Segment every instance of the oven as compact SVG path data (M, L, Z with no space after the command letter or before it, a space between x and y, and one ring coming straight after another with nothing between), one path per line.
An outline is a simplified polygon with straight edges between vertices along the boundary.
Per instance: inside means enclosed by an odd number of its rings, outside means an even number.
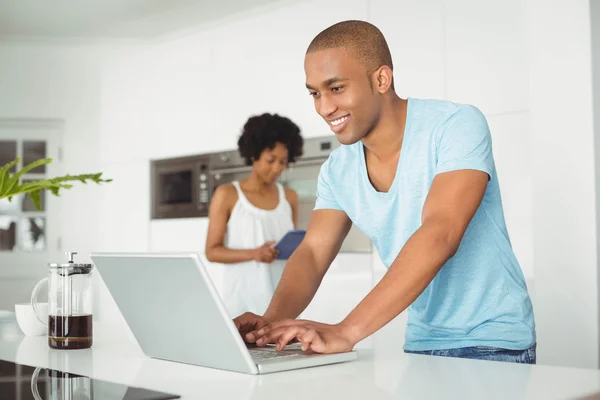
M211 194L211 176L209 172L210 157L204 155L194 156L151 161L151 219L207 217Z

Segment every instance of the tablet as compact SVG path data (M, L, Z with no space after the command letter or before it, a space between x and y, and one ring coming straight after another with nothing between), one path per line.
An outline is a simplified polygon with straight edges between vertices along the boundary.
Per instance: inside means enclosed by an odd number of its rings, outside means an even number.
M284 260L288 259L295 250L300 244L305 236L306 232L305 230L289 230L273 247L279 250L279 252L276 259Z

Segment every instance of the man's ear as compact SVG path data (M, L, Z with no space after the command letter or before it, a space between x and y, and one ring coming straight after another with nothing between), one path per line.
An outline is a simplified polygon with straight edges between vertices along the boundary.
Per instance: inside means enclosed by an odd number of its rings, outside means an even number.
M385 65L380 66L373 74L374 85L374 89L378 92L382 94L387 92L392 87L393 79L393 74L391 68Z

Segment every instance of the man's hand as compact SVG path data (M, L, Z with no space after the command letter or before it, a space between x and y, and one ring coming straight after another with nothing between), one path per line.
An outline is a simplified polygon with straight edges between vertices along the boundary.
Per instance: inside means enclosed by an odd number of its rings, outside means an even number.
M282 320L265 326L247 335L247 340L256 341L257 346L264 346L270 343L276 344L276 350L281 351L287 344L296 340L300 342L304 351L310 350L319 353L336 353L350 351L355 346L356 342L352 340L341 324L331 325L305 320Z
M247 334L254 331L258 330L268 325L270 321L261 316L254 314L250 312L247 312L233 319L233 321L240 334L245 341L249 343L253 343L256 341L247 339Z

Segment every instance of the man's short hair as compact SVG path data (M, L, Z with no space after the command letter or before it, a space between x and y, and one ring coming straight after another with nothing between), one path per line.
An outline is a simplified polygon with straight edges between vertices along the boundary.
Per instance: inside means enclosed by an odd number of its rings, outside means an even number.
M337 23L320 32L312 41L307 50L306 54L317 51L334 48L344 48L364 66L369 79L369 83L372 84L370 78L371 74L383 65L388 66L393 72L393 64L391 54L387 43L381 31L374 25L364 21L356 20L350 20ZM394 84L392 79L391 89L394 90Z

